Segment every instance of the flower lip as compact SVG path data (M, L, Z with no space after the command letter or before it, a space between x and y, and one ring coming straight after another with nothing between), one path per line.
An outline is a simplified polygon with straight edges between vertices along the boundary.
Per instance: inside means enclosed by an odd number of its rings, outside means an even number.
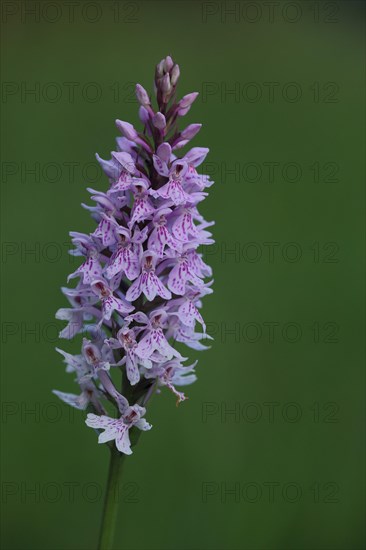
M172 179L177 180L181 180L184 176L188 168L187 164L178 159L178 160L174 161L173 165L172 166L171 175Z
M122 246L129 244L130 238L130 232L128 229L121 226L118 229L118 236L119 240L118 244Z
M137 412L136 411L132 409L129 413L124 415L124 420L128 423L133 423L137 416L139 416Z
M147 255L145 258L145 262L144 267L145 271L151 271L153 268L153 257L151 255Z
M95 363L97 360L97 358L93 350L90 346L87 346L84 350L85 354L86 354L88 359L93 363Z
M135 187L136 191L139 193L141 193L147 190L149 186L149 183L142 178L141 178L136 179L135 177L135 181L132 182L133 187Z
M103 298L107 298L111 293L110 289L108 287L105 282L101 279L96 279L98 280L93 281L91 285L92 289L95 293L96 294Z
M99 349L93 344L88 340L84 337L83 344L83 353L87 362L91 365L95 365L100 362L101 356Z
M136 344L136 342L133 331L124 327L118 331L117 337L125 349L129 349L133 348Z
M168 315L164 309L160 308L161 309L158 309L153 312L152 313L150 317L150 321L153 328L161 328L167 319Z
M144 251L142 264L143 266L143 270L146 272L154 271L155 269L156 262L157 258L156 254L152 251Z

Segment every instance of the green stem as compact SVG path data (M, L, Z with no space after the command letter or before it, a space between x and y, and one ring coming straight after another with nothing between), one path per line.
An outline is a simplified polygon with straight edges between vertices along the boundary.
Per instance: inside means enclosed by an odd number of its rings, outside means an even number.
M118 485L122 470L122 466L126 455L119 453L117 449L114 446L111 451L107 484L104 505L98 548L98 550L112 550L113 545L118 508L119 500L119 489Z
M114 441L108 444L111 453L110 458L109 468L103 512L99 539L98 550L112 550L120 495L119 484L122 472L122 467L126 455L119 452L115 446ZM132 448L136 445L141 434L141 430L131 427L129 434ZM147 391L144 386L143 397L139 396L142 401L142 405L145 405L152 395L153 391ZM137 402L138 397L133 395L133 393L128 392L127 397L130 402ZM126 372L124 371L122 376L126 377Z

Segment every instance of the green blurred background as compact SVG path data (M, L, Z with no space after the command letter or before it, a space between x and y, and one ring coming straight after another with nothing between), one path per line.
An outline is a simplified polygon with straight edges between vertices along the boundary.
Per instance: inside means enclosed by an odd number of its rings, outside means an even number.
M67 305L59 289L77 265L68 255L68 230L89 231L95 226L79 203L91 204L85 187L106 189L106 180L95 168L94 152L106 158L114 147L116 118L137 123L137 107L131 92L136 81L151 90L154 65L169 53L181 66L181 95L196 90L202 93L184 122L203 122L203 128L192 144L211 148L206 167L216 181L201 211L215 222L216 245L204 255L215 271L215 293L205 299L203 312L215 341L208 352L188 354L199 359L198 382L187 389L190 400L176 409L173 396L166 391L152 400L147 416L155 428L142 436L132 456L126 460L115 548L122 550L364 549L364 319L363 315L364 97L363 2L73 2L56 2L2 2L2 351L2 533L4 550L95 549L108 464L107 448L97 445L95 434L84 426L82 413L70 411L52 396L51 389L75 390L54 347L77 351L77 344L57 341L56 333L63 323L53 320L56 309Z

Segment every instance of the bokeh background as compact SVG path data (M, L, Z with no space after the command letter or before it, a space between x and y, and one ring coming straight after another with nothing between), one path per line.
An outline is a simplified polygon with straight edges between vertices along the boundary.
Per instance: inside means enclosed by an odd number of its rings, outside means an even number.
M94 152L106 158L114 147L116 117L137 124L137 106L132 93L135 81L151 89L155 63L169 53L181 66L180 94L199 90L200 97L185 120L205 125L192 144L211 148L205 167L216 181L201 211L215 222L216 245L204 255L215 271L215 294L205 299L203 312L215 341L209 351L199 354L198 382L188 389L189 400L177 409L172 395L166 391L152 400L147 416L155 428L142 436L132 457L126 459L115 549L124 550L364 549L364 293L363 289L364 247L364 2L208 2L192 1L73 2L50 1L2 3L2 361L2 537L4 550L84 550L96 547L108 461L107 449L97 445L95 434L84 426L82 413L70 411L50 393L55 388L73 392L74 386L54 348L57 344L76 353L77 345L56 340L62 323L54 319L55 310L67 304L58 289L77 265L67 254L69 230L90 231L94 224L79 203L89 202L86 186L105 190L108 182L96 168Z

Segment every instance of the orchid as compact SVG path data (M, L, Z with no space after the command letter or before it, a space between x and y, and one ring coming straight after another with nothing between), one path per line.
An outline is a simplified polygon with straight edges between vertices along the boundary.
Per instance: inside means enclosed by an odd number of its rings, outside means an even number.
M139 429L145 431L149 430L152 426L142 417L145 413L146 409L137 405L131 407L127 406L124 414L118 419L114 419L104 415L100 416L89 414L85 423L92 428L105 430L99 436L99 442L104 443L115 439L117 449L122 453L127 454L132 454L131 445L129 435L129 431L131 427L135 426Z
M136 84L136 96L140 105L139 114L143 127L141 132L128 122L117 120L116 125L122 134L109 160L103 160L97 153L96 157L109 181L109 189L105 192L88 188L94 206L82 205L91 215L96 224L89 235L77 232L70 232L73 248L69 254L84 258L81 264L68 278L68 282L76 280L76 287L61 289L71 305L58 310L56 318L69 322L59 336L69 340L81 334L83 338L80 355L73 355L61 350L68 372L73 373L81 390L76 394L54 391L57 396L70 406L87 411L86 425L99 433L98 442L109 446L113 459L130 454L138 436L130 443L130 434L150 430L151 426L144 418L147 402L154 393L166 388L176 396L178 405L188 398L175 387L191 384L196 380L195 364L184 366L186 359L173 347L176 340L195 350L208 349L200 340L207 340L206 327L201 311L203 297L212 292L212 270L204 262L198 247L214 243L209 229L213 222L206 222L198 210L198 204L205 199L212 184L209 177L198 173L197 168L206 158L208 148L194 147L181 157L177 153L197 135L201 128L201 124L190 124L180 132L178 122L190 109L198 94L194 92L177 101L176 90L180 74L179 66L168 56L156 66L154 87L157 104L155 108L149 94L140 84ZM116 386L114 381L119 373L123 383ZM102 542L109 535L102 529ZM106 518L111 504L106 502Z

